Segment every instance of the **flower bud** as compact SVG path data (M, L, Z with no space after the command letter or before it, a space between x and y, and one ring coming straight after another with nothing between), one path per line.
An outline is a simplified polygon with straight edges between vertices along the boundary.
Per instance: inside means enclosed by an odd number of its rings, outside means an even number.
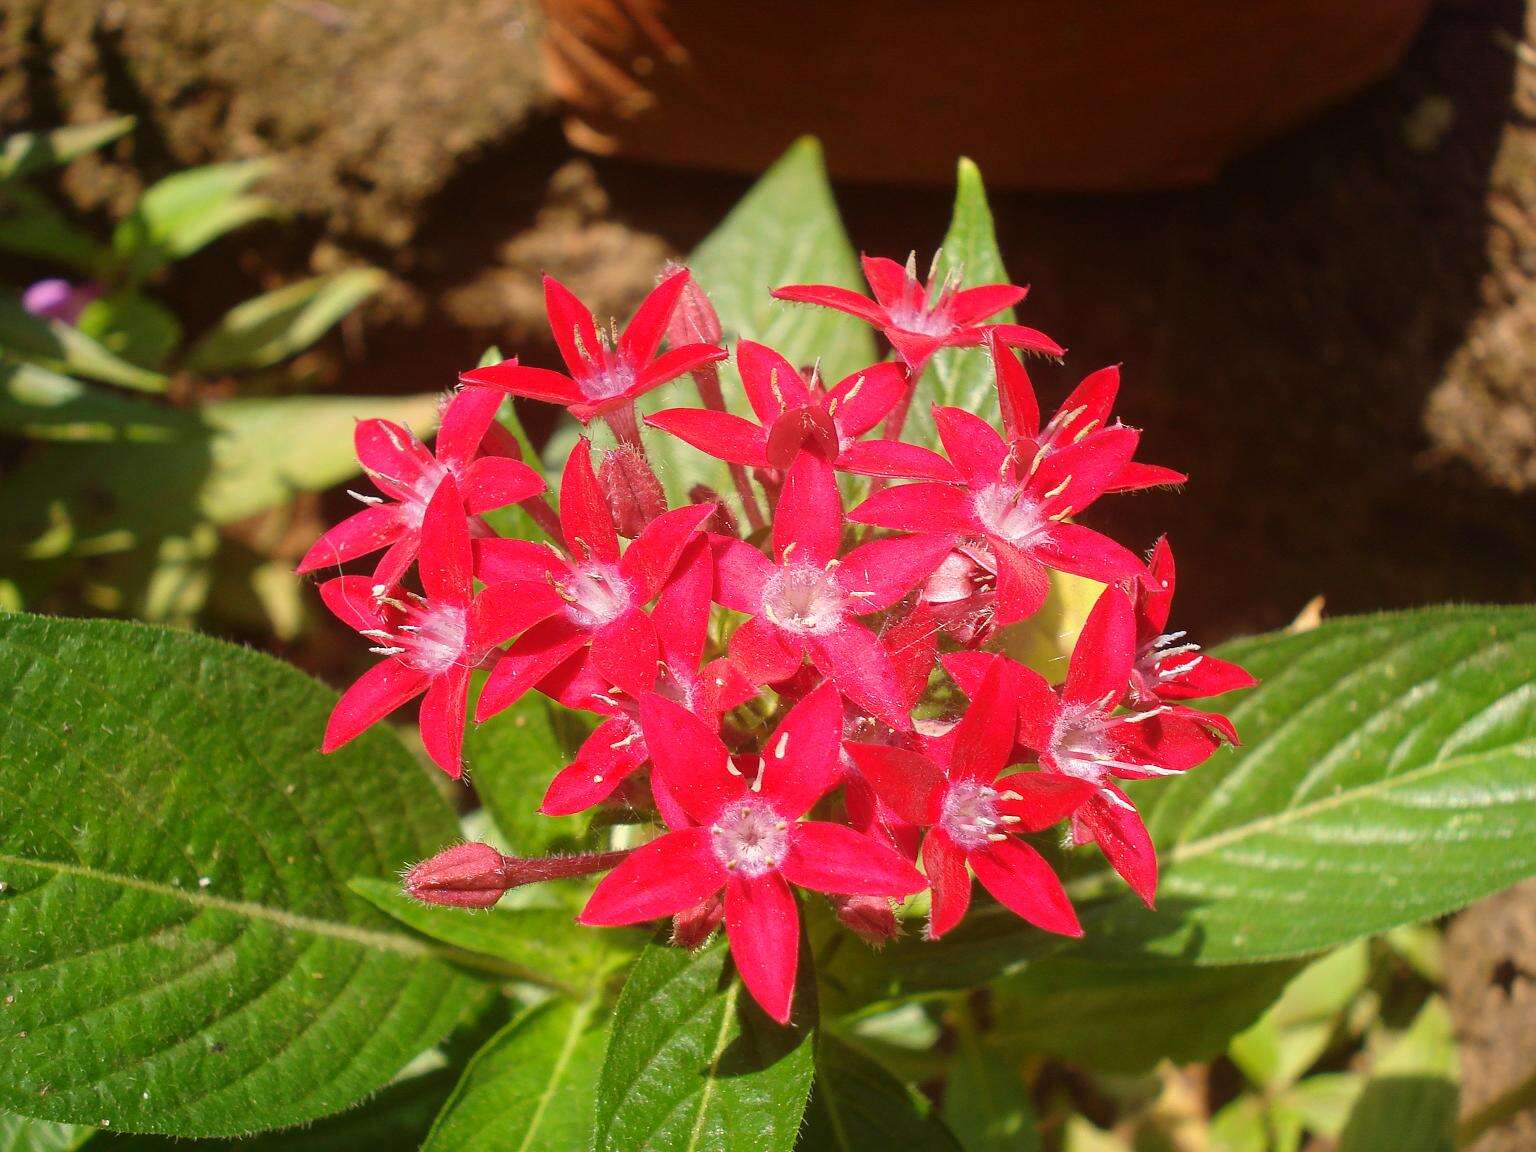
M720 894L716 893L706 898L697 905L674 916L672 942L676 946L692 951L704 945L718 928L724 917L724 905Z
M690 274L667 328L667 339L673 347L696 343L719 344L724 336L718 315L703 290ZM685 267L670 261L663 270L660 278L664 280L680 271L686 271Z
M735 538L740 535L739 526L721 496L712 488L704 484L696 484L689 489L688 498L690 504L713 503L717 506L703 526L706 531Z
M425 903L456 907L482 909L492 907L510 886L506 877L506 860L500 852L485 843L472 842L457 845L413 867L404 875L403 888L408 896Z
M880 947L900 934L900 927L890 900L883 897L863 895L835 896L831 898L839 921L875 947Z
M76 284L57 277L34 282L22 293L22 306L27 312L42 318L59 320L66 324L74 325L86 307L102 295L105 287L98 282L88 281Z
M661 484L644 455L629 444L621 443L605 454L599 469L599 480L613 512L615 526L620 535L632 539L638 536L649 523L666 510L666 497Z

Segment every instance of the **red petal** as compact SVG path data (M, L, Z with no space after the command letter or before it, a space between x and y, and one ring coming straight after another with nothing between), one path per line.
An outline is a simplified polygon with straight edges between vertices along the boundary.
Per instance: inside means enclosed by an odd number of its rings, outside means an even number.
M447 403L435 441L437 459L446 466L458 467L466 464L474 458L505 397L501 390L483 387L467 386L459 389Z
M372 579L372 584L393 587L398 585L411 566L416 560L420 542L419 536L415 533L407 533L387 550L376 566Z
M1019 664L1013 670L1014 686L1018 693L1019 715L1019 741L1027 747L1038 751L1047 743L1060 711L1060 701L1056 693L1040 674ZM945 669L968 697L975 695L988 668L995 662L1006 658L983 652L954 652L941 657Z
M950 314L955 323L961 325L970 325L990 319L1020 303L1028 293L1028 288L1005 284L979 286L957 292L950 298Z
M543 279L546 308L551 331L561 355L573 377L581 378L595 365L602 363L603 351L593 315L577 297L561 283L546 275Z
M854 522L895 530L925 534L960 534L975 531L977 527L971 505L970 494L965 490L946 484L922 482L883 489L855 508L847 517Z
M620 572L637 587L636 602L644 604L655 598L672 574L685 548L698 534L717 506L711 503L689 505L666 512L652 520L629 546L620 562Z
M1041 855L1032 848L1012 838L986 846L970 855L969 860L978 880L994 898L1031 924L1050 932L1075 937L1082 936L1082 930L1069 899L1058 878Z
M908 376L902 365L893 361L885 361L848 375L830 390L826 398L825 407L835 418L838 427L844 437L859 437L872 428L889 413L908 388Z
M391 421L379 419L360 420L353 431L357 459L382 491L398 499L411 499L425 472L436 469L436 463L430 452L412 433Z
M722 537L711 537L715 563L715 584L713 594L716 601L726 608L739 612L756 613L761 610L764 588L767 581L777 570L776 566L756 548L738 539Z
M1065 355L1066 349L1050 337L1035 329L1020 325L1004 323L990 326L989 331L994 334L997 342L1011 348L1020 348L1038 352L1057 357Z
M1009 774L997 780L995 786L1000 793L1014 792L1021 798L1000 800L997 805L1003 813L1019 817L1019 823L1013 826L1015 830L1031 833L1043 831L1076 812L1097 795L1096 787L1087 781L1055 773L1035 771Z
M786 819L795 819L808 811L836 783L840 773L841 734L843 717L842 700L832 684L825 682L792 707L763 746L764 767L759 791Z
M477 704L475 719L478 724L510 706L590 640L590 634L562 615L553 617L531 628L501 657L487 679Z
M782 1025L789 1022L796 972L799 943L799 921L796 900L781 875L771 872L755 878L731 877L726 886L725 919L731 954L745 986L766 1013Z
M868 298L844 288L828 285L792 285L773 289L770 295L779 300L823 306L854 316L877 327L887 322L884 309Z
M582 745L576 761L557 774L546 791L540 812L549 816L564 816L587 810L605 799L647 760L646 747L637 727L626 717L606 720L598 726Z
M620 338L618 348L619 355L638 371L654 358L679 300L690 279L687 269L681 269L664 279L652 289L641 303Z
M1147 568L1139 582L1137 601L1138 638L1141 643L1147 643L1156 638L1166 630L1176 586L1176 569L1174 557L1166 537L1160 537L1155 544Z
M578 562L588 559L615 564L619 559L619 542L604 494L591 462L591 442L583 438L577 441L565 466L560 493L559 508L562 532L567 549Z
M934 405L933 415L939 435L950 461L973 487L984 487L999 480L1008 456L1008 447L993 427L975 415L957 408Z
M434 678L427 690L420 709L419 727L424 746L430 758L452 778L457 779L462 775L462 750L466 720L469 668L456 664L440 676Z
M336 617L358 632L389 631L390 627L377 600L373 594L374 581L366 576L339 576L323 583L318 587L322 600Z
M922 285L911 276L903 265L889 258L861 255L861 268L876 298L884 309L889 310L904 303L921 305L926 303L926 294Z
M473 590L473 555L466 515L456 484L451 476L443 476L426 510L422 526L418 570L423 589L430 601L464 607L469 605Z
M787 679L798 671L804 660L803 651L792 642L789 637L764 617L755 616L740 624L731 635L728 646L731 663L753 684L771 684Z
M727 874L710 849L707 828L690 828L667 833L637 849L600 882L577 919L581 924L597 926L620 926L675 915L695 905L725 885Z
M736 349L737 364L748 400L760 423L766 427L772 425L787 408L802 406L810 403L810 395L797 368L780 354L767 346L748 340L739 340Z
M390 659L377 664L351 685L338 701L330 716L322 744L322 751L328 753L344 745L372 725L426 689L430 680L425 674L395 659Z
M541 582L547 583L569 575L570 568L566 561L547 544L518 539L484 538L473 542L477 576L486 584L514 581Z
M1109 734L1117 749L1116 759L1156 767L1163 772L1143 772L1115 769L1114 774L1126 779L1139 779L1147 776L1186 771L1203 763L1221 747L1223 739L1220 729L1203 722L1204 714L1188 710L1178 710L1135 722L1123 722L1110 729Z
M813 821L792 825L790 847L781 867L782 875L793 885L824 893L870 895L902 898L923 890L927 885L921 873L893 849L842 825Z
M1062 446L1074 442L1083 430L1107 427L1120 382L1119 366L1109 366L1089 374L1082 380L1062 404L1052 423L1052 439Z
M1038 559L1051 568L1108 584L1135 579L1143 568L1141 561L1126 548L1097 532L1077 524L1063 522L1051 524L1049 536L1035 545L1032 550Z
M999 659L990 666L956 729L950 769L950 778L991 783L1007 763L1015 744L1020 677L1017 673L1021 667L1010 660Z
M640 696L640 720L655 772L664 777L669 791L690 817L700 824L711 824L723 807L746 794L748 782L730 771L728 752L713 727L680 705L653 693Z
M1039 611L1049 595L1049 579L1045 570L1037 560L1008 544L994 540L991 549L998 576L996 604L997 625L1004 626L1029 618Z
M1123 803L1123 808L1100 795L1086 804L1076 817L1082 828L1099 847L1113 868L1130 886L1149 908L1153 907L1158 879L1158 862L1154 845L1142 819L1123 792L1111 786L1111 790Z
M942 772L929 758L909 749L892 746L849 742L845 746L859 772L870 784L883 802L903 820L916 825L928 826L937 822L946 781Z
M546 369L520 366L515 358L460 374L461 383L494 388L509 394L535 400L567 406L581 402L584 396L575 380L563 374Z
M1156 691L1159 696L1167 700L1201 699L1251 687L1257 684L1258 680L1240 666L1216 657L1200 654L1196 656L1186 653L1168 659L1169 664L1185 664L1197 659L1193 667L1176 678L1162 683Z
M960 923L969 905L971 893L971 880L965 853L943 832L935 829L925 838L921 852L923 864L932 894L928 937L938 939Z
M559 612L565 607L565 603L547 582L513 581L488 585L476 596L471 611L469 648L473 651L482 654L512 639Z
M646 613L637 609L630 609L595 633L592 651L594 664L598 671L613 684L633 696L652 690L657 678L660 652L654 624Z
M912 591L934 571L950 551L954 540L944 536L933 535L881 539L868 542L853 549L836 570L838 581L845 592L852 600L852 612L861 615L891 607Z
M707 539L695 537L684 550L673 571L672 577L660 594L652 614L666 663L677 669L696 670L702 658L710 621L714 575L713 555Z
M751 700L758 694L757 686L725 658L719 658L708 663L701 671L698 679L701 693L696 709L702 714L722 714Z
M835 631L805 638L812 662L833 681L848 699L874 716L899 731L909 731L912 727L901 686L889 654L869 630L850 620Z
M726 358L727 354L725 350L709 344L689 344L672 349L650 363L639 376L635 384L623 394L631 400L665 383L708 364L717 362Z
M892 440L873 439L850 443L837 457L836 466L839 471L860 475L950 481L955 481L960 478L955 468L940 455L920 446Z
M773 521L774 552L782 564L786 559L821 567L837 556L841 546L843 519L841 502L832 465L812 453L802 452L787 472Z
M608 798L627 779L626 775L600 773L590 765L578 759L556 774L547 789L539 810L541 814L553 817L571 815L588 810Z
M1063 698L1076 703L1093 704L1106 712L1126 694L1136 654L1136 640L1134 614L1129 598L1120 588L1114 586L1105 589L1090 612L1073 650L1063 691Z
M1083 440L1047 454L1028 482L1028 490L1039 499L1041 512L1047 516L1076 514L1091 505L1108 487L1130 461L1137 447L1139 432L1123 426L1115 426L1092 434Z
M1189 478L1187 474L1170 468L1133 461L1127 464L1105 491L1111 493L1119 493L1143 490L1148 488L1177 486L1186 483Z
M306 553L295 570L299 575L322 568L335 566L391 545L401 538L407 531L400 504L386 503L369 506L347 518L322 535Z
M1037 396L1026 370L1020 359L999 342L993 334L988 333L987 344L992 360L1004 426L1011 439L1034 439L1039 433L1040 416Z
M461 491L467 512L476 515L523 501L538 495L545 489L545 482L533 469L519 461L500 456L486 456L473 461L461 475Z
M764 429L740 417L727 413L684 408L664 410L646 418L646 424L660 429L715 458L752 467L767 467L765 452L766 434Z

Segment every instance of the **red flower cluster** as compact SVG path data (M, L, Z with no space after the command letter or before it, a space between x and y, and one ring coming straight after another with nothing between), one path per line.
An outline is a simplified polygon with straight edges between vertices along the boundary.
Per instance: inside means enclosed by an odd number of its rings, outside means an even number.
M961 923L976 879L999 903L1048 932L1081 934L1067 891L1030 837L1066 820L1071 842L1093 843L1150 906L1158 860L1124 783L1193 769L1235 734L1228 720L1183 703L1252 684L1250 676L1166 629L1174 586L1173 552L1160 540L1148 561L1074 520L1102 495L1183 481L1183 474L1135 461L1139 433L1110 419L1119 372L1094 372L1045 425L1016 347L1060 355L1061 347L1033 329L982 322L1024 297L1020 287L919 283L910 266L866 258L874 301L828 285L778 288L775 297L843 309L883 330L898 355L829 386L768 348L742 339L734 355L753 421L727 411L715 365L727 351L704 342L658 352L667 333L719 332L718 321L685 270L668 275L622 334L605 339L590 313L555 280L545 281L551 326L570 375L505 362L467 373L446 409L434 456L405 429L377 420L358 426L358 457L385 496L326 534L302 561L303 572L387 549L373 576L338 576L320 586L325 603L386 657L341 697L324 738L330 751L419 694L421 736L432 760L457 778L473 671L485 669L474 720L488 721L532 689L599 718L571 764L551 779L541 810L555 816L615 804L663 831L638 849L542 862L513 860L483 846L460 846L411 870L406 887L423 900L482 908L511 886L553 876L606 870L580 920L614 926L672 917L678 942L696 945L723 922L739 972L758 1003L780 1022L789 1017L800 937L797 888L828 894L844 924L878 942L897 933L893 902L930 891L933 939ZM729 463L749 532L743 537L722 495L695 489L694 502L668 511L646 457L635 398L682 374L693 374L703 407L661 410L644 423ZM564 404L583 422L602 417L618 439L597 468L585 438L566 461L556 509L493 416L506 393ZM1053 570L1104 583L1059 686L985 645L1042 607ZM899 440L903 415L926 364L940 348L984 348L996 371L1001 432L978 414L938 406L933 413L943 452ZM499 538L484 513L521 503L547 539ZM414 560L420 592L401 585ZM865 497L845 515L844 491Z

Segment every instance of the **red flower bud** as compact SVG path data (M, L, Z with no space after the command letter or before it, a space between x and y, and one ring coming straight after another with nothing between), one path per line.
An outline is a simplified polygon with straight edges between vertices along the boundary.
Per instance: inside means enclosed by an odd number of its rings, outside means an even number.
M859 895L832 897L835 911L840 922L874 946L880 947L900 934L900 929L890 900L882 897Z
M672 943L676 946L692 951L702 947L719 927L724 917L724 904L720 892L708 897L697 905L674 916Z
M621 536L632 539L638 536L650 522L667 510L666 497L661 484L644 455L628 443L620 443L605 455L599 469L599 479L612 511L615 527Z
M404 877L403 887L406 894L425 903L456 907L483 909L493 906L510 886L506 878L506 860L500 852L485 843L472 842L457 845L411 868Z
M667 339L672 346L677 347L696 343L719 344L724 336L720 320L707 295L690 274L666 330ZM677 273L688 271L684 266L669 261L663 270L662 280L668 279Z

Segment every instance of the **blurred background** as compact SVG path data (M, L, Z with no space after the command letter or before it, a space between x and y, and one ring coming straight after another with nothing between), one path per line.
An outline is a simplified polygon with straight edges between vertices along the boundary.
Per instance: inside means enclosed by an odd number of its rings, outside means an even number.
M1188 490L1107 500L1093 522L1138 549L1166 530L1180 555L1180 623L1207 639L1284 626L1320 595L1330 614L1457 600L1524 601L1536 594L1536 21L1521 0L1271 0L1049 4L1041 0L732 4L693 0L239 0L4 0L0 5L0 131L37 133L134 117L65 165L0 156L0 280L9 299L55 278L55 321L77 324L115 357L95 378L158 395L131 410L61 384L74 352L0 311L5 380L0 426L0 590L12 606L167 618L262 644L328 676L352 656L287 573L314 535L347 511L350 410L325 398L362 394L429 432L434 397L493 344L534 364L554 365L537 276L552 272L602 314L628 316L667 258L687 253L795 136L820 135L855 247L924 263L946 226L955 156L971 155L985 173L1010 276L1033 287L1021 317L1069 346L1068 366L1035 373L1050 404L1093 367L1123 363L1122 419L1145 430L1143 458L1189 471ZM1489 936L1449 976L1467 1054L1469 1107L1503 1060L1523 1070L1536 1056L1475 1044L1480 1016L1523 1004L1536 1037L1536 987L1510 957L1536 946L1530 899L1462 932ZM85 405L108 436L36 415ZM535 440L549 414L526 413ZM174 178L213 165L193 186Z

